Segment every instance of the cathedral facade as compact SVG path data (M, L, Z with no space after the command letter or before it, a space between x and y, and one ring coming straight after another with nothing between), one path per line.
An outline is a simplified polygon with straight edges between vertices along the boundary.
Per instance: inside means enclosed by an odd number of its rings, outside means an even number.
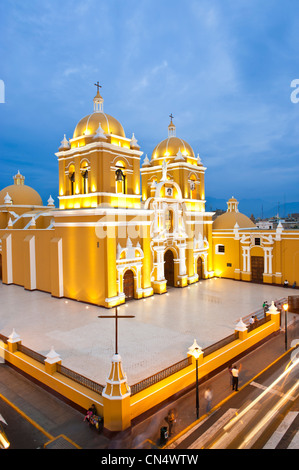
M228 203L227 213L220 216L213 222L213 213L205 211L205 167L190 145L177 134L172 115L164 140L156 145L150 159L146 156L141 166L142 152L134 135L128 139L120 122L104 112L104 101L98 90L93 102L93 112L79 120L71 139L64 137L56 155L58 163L59 208L55 207L51 195L45 207L38 193L24 183L25 177L19 173L14 177L14 184L0 190L0 271L3 284L18 284L29 290L36 289L47 292L56 297L64 297L111 308L133 298L138 299L166 292L169 286L182 288L201 279L219 276L238 280L282 284L285 278L298 285L299 231L285 231L281 225L275 230L260 230L244 215L239 212L237 202L233 197Z

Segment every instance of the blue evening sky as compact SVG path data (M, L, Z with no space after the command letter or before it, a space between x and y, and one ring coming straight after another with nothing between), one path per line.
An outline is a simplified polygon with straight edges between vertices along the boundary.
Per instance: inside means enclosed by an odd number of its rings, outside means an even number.
M167 136L169 114L173 113L178 136L186 140L200 156L206 168L206 197L227 199L233 195L240 200L251 198L276 203L299 202L299 103L291 102L291 82L299 77L299 0L104 0L0 0L0 79L5 83L5 102L0 104L0 157L1 161L0 188L13 183L12 176L19 170L25 175L27 184L39 191L46 205L50 193L56 199L58 192L58 166L55 154L65 133L70 138L78 121L93 110L94 82L100 81L105 111L121 121L128 138L134 132L142 151L150 157L155 145Z

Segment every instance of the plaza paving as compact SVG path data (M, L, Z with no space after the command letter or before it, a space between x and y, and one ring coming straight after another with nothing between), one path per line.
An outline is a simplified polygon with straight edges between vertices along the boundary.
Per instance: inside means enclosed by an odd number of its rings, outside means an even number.
M167 294L153 296L144 300L133 300L120 307L119 314L133 314L135 318L119 319L119 353L122 358L124 370L131 385L185 358L195 338L202 349L233 333L237 320L261 308L265 299L269 302L294 294L293 290L274 286L254 284L214 278L197 283L185 288L171 288ZM52 346L61 357L63 365L104 385L111 366L111 359L114 353L115 341L115 321L111 319L100 319L99 315L114 315L114 309L109 310L75 301L54 298L49 294L37 291L29 292L18 286L0 284L0 333L9 336L14 328L21 338L22 344L44 355L48 353Z

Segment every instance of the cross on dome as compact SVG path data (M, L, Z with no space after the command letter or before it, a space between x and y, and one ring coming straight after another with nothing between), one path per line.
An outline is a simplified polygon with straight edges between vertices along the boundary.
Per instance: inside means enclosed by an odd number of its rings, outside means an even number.
M96 82L98 83L94 84L97 88L97 92L99 92L99 88L103 88L102 87L99 83L99 81Z
M172 121L173 117L172 112L169 116L171 119L171 121L168 127L168 137L175 137L176 135L176 128Z
M96 81L98 82L94 84L97 88L97 92L96 97L95 95L93 102L94 100L94 112L103 112L103 101L104 101L101 95L100 96L99 88L103 88L102 87L99 83L99 81Z

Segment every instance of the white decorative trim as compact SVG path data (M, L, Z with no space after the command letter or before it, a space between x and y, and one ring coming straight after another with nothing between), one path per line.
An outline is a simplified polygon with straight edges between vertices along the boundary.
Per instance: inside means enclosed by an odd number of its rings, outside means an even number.
M105 208L97 207L99 208L70 209L56 210L51 211L51 215L54 217L64 217L83 216L114 215L120 215L133 216L138 215L146 217L154 213L154 210L136 209L130 209L132 208L125 209Z
M30 264L29 262L30 270L30 286L31 290L37 289L36 288L36 262L35 243L35 236L31 236L29 240L29 256Z
M151 224L151 222L149 221L115 221L109 222L111 221L108 221L104 222L63 222L65 223L54 222L54 227L106 227L110 226L114 227L125 226L146 226Z
M7 284L12 284L13 282L13 277L12 258L12 238L11 234L5 239L6 245L6 258L7 278Z
M58 244L58 272L59 292L59 297L63 297L64 296L64 292L63 273L63 262L62 243L62 239L59 239Z
M121 153L127 153L130 158L135 158L139 160L143 153L143 152L136 149L132 149L127 147L121 147L117 145L106 142L92 142L80 147L75 147L68 150L64 150L55 153L59 160L64 160L75 157L73 155L92 153L94 150L103 149L107 150L107 152L115 154L116 152ZM70 143L71 142L85 138L89 136L82 136L74 139L70 139ZM124 141L130 142L130 139L124 138L122 136L121 140ZM115 136L109 133L109 137L117 137L119 140L119 136ZM137 156L133 155L139 155Z
M128 194L118 193L98 192L90 192L92 193L83 194L79 193L74 195L69 195L59 196L56 198L61 199L72 199L89 197L96 196L107 196L125 198L132 198L141 199L141 195Z

